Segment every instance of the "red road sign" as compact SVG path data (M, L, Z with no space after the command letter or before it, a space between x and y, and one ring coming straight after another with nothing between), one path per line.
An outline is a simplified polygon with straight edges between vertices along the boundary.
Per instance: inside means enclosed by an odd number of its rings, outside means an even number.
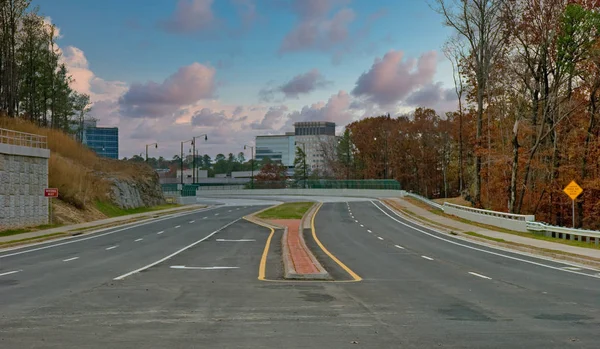
M44 196L47 197L58 197L58 189L56 188L45 188L44 191Z

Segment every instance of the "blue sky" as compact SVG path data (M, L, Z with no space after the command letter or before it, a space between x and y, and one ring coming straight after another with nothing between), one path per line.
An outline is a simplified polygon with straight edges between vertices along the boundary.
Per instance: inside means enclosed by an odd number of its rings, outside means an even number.
M240 147L238 136L223 141L228 130L237 130L245 143L251 142L255 134L280 132L294 121L319 118L329 118L341 125L379 111L399 112L403 108L414 107L406 101L432 102L431 107L448 108L448 103L440 103L428 92L435 91L434 96L447 96L452 86L451 67L441 52L442 45L451 33L442 23L441 17L420 0L183 0L179 1L147 0L56 0L50 1L34 0L33 4L59 28L61 37L56 41L64 52L67 65L78 83L77 89L90 94L95 104L93 114L105 125L117 124L121 130L121 156L131 156L144 142L156 139L169 148L176 148L172 135L204 131L215 134L221 141L210 142L207 146L211 151L227 152ZM375 59L381 60L381 74L377 73ZM266 100L261 92L270 91L272 97ZM392 82L382 77L389 74L395 75ZM174 152L165 148L165 156ZM235 113L236 106L244 111ZM350 108L350 103L361 107Z

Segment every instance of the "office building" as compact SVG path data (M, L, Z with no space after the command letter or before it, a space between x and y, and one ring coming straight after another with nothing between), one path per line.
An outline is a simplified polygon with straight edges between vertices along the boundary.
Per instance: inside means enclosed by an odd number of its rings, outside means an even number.
M315 121L309 122L298 122L294 124L295 130L295 141L297 145L305 150L307 167L309 171L316 171L323 173L328 171L328 165L326 161L325 151L328 149L330 144L336 140L335 131L335 123L331 122Z
M259 162L266 158L268 158L275 162L278 162L289 168L293 168L294 164L295 151L294 140L294 133L289 132L284 135L270 135L258 136L256 137L255 158L257 162Z
M119 146L118 127L96 127L96 121L92 120L86 120L83 126L82 137L81 141L100 156L115 159L119 159Z
M294 162L296 153L296 146L304 149L306 153L306 158L307 168L309 172L316 171L323 173L328 171L325 154L328 145L336 140L335 131L335 123L331 122L326 122L319 121L315 122L298 122L294 124L295 132L288 132L284 135L268 135L256 137L256 161L261 161L267 157L274 161L279 162L288 168L288 175L293 175Z

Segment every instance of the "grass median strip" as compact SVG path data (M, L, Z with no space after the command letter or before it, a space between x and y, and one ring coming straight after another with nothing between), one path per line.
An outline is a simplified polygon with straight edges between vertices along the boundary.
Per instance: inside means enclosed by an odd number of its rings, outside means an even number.
M294 202L292 203L285 203L269 209L264 211L257 215L258 218L265 219L301 219L308 210L313 206L314 202Z

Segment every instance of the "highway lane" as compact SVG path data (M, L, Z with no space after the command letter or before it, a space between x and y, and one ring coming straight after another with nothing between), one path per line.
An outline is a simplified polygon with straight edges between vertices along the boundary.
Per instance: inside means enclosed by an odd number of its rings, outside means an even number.
M0 254L0 307L5 315L9 311L21 312L26 309L37 307L63 296L95 287L118 276L147 265L199 240L225 225L261 208L263 206L220 206L188 214L176 215L165 219L159 218L154 222L122 228L117 227L106 231L65 240L5 251Z
M0 347L180 348L199 347L222 348L345 348L350 346L368 348L520 348L596 348L600 335L597 330L600 317L595 299L571 295L599 280L582 275L571 274L509 259L489 259L492 255L445 242L399 224L369 202L325 203L314 219L318 237L327 249L364 279L359 282L260 281L256 278L269 230L242 220L236 221L202 242L145 271L118 281L110 281L126 268L102 275L105 281L49 300L45 304L8 313L0 312ZM272 280L281 271L280 236L275 234L271 242L266 275ZM569 278L571 296L557 294L545 277L562 284L562 277ZM526 282L537 283L549 293L532 289ZM335 264L329 259L325 266L331 269Z
M398 314L409 314L420 323L427 323L429 341L468 343L467 347L549 347L562 348L572 344L578 347L595 347L600 338L597 329L600 318L600 279L555 270L489 254L438 240L395 222L370 203L324 204L315 221L320 239L335 255L364 279L357 297L372 307L388 308L393 305ZM415 333L407 337L423 335L422 325L414 325ZM382 320L392 326L398 321L396 315ZM368 289L361 289L371 283L379 292L375 295ZM540 259L540 263L551 263Z

